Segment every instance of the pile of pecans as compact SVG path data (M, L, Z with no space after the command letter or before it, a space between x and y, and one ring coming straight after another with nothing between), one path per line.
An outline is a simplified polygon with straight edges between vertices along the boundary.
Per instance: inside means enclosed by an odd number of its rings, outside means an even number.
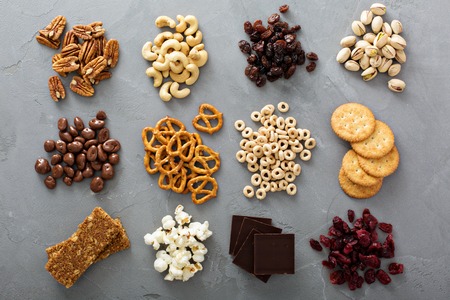
M356 72L362 69L361 77L365 81L369 81L376 77L378 73L386 73L393 78L400 73L402 66L406 61L406 55L404 51L407 45L405 39L400 35L403 31L403 24L398 20L393 20L390 24L384 21L382 17L386 12L386 6L379 3L374 3L369 10L364 10L361 14L360 21L354 21L352 24L352 30L356 36L348 36L343 38L340 42L342 48L337 55L336 60L343 65L347 70ZM406 86L405 82L395 78L388 81L388 88L394 92L403 92ZM372 32L366 32L366 25L372 29ZM357 37L363 37L362 40L357 41Z
M274 13L267 19L268 25L264 26L262 20L257 20L252 23L249 21L244 22L244 30L250 37L251 44L245 40L241 40L238 45L242 53L246 54L248 64L245 70L245 75L259 87L265 86L267 80L271 82L275 81L283 77L288 80L295 72L297 65L304 65L306 57L311 61L306 67L307 72L311 72L315 70L318 57L313 51L306 54L302 47L301 41L297 41L297 33L301 28L299 24L290 28L288 23L280 20L280 14ZM288 5L280 6L280 12L285 13L288 9Z
M340 285L347 282L350 290L354 290L362 287L364 281L369 284L374 283L376 279L385 285L391 283L391 278L385 271L380 268L382 258L393 258L395 255L395 242L392 234L393 226L387 223L379 223L376 217L371 214L370 209L363 209L362 217L355 220L355 212L352 210L348 210L348 220L354 227L352 228L338 216L333 217L333 225L329 228L328 237L324 235L320 235L320 242L313 239L310 240L310 246L317 251L323 251L322 245L330 250L327 260L322 261L322 265L330 270L339 269L330 273L330 283ZM388 272L392 275L403 273L403 264L395 263L390 263L388 267ZM378 237L377 228L388 234L384 242L379 242ZM363 277L359 275L358 269L365 272Z
M297 155L304 161L310 160L312 156L311 151L316 145L316 140L312 138L309 130L298 128L296 119L292 117L285 118L274 114L275 110L274 105L270 104L264 107L259 111L252 112L251 119L255 122L259 122L263 125L255 131L250 127L246 126L244 121L238 119L235 123L236 130L240 131L243 138L240 142L241 149L236 154L236 159L241 163L246 163L249 171L254 173L251 178L252 186L248 185L244 187L243 194L248 198L255 196L258 200L263 200L269 192L285 191L289 195L295 195L297 191L297 187L294 182L296 178L301 172L301 165L295 162ZM283 113L288 111L289 107L286 102L280 102L277 107L279 111ZM256 193L253 187L257 188Z
M118 164L120 159L118 152L121 146L118 140L110 138L109 129L105 127L105 121L107 117L105 112L99 111L95 117L89 121L89 127L85 127L83 120L79 117L74 117L74 126L68 124L68 120L65 118L58 119L59 140L46 140L44 143L44 150L49 153L56 150L58 153L52 155L50 163L46 158L38 158L35 164L35 169L37 173L45 175L51 172L52 173L45 178L44 182L47 188L54 189L57 183L56 180L63 177L63 181L66 185L71 186L73 182L80 182L85 178L92 178L90 186L91 190L96 193L104 189L104 180L112 179L115 173L113 165ZM95 171L101 171L101 176L95 176Z
M196 204L202 204L217 196L218 186L216 179L212 175L220 169L220 157L218 152L203 144L200 134L188 132L185 125L177 119L168 116L158 121L155 127L145 127L142 131L142 139L146 153L144 157L144 166L150 175L159 173L158 185L162 190L171 190L176 193L182 194L191 193L192 202Z
M119 56L119 44L117 40L113 39L107 40L105 36L105 30L101 21L97 21L87 25L76 25L66 33L62 45L62 49L60 53L55 54L52 58L52 66L53 70L63 77L67 77L68 73L76 71L78 75L73 77L70 83L70 89L81 96L90 97L94 95L94 90L93 85L112 76L110 70L116 66ZM39 43L54 49L58 49L60 45L59 39L65 28L66 20L64 16L56 16L45 29L39 31L39 35L36 38ZM51 97L56 102L65 98L65 90L63 85L59 76L53 76L49 78L48 84Z
M192 85L197 81L200 74L200 68L205 65L208 59L208 54L202 41L203 37L202 32L197 28L199 27L197 18L192 15L183 16L177 14L178 25L174 20L167 16L159 16L155 21L155 25L159 28L169 27L175 29L176 32L166 31L159 33L155 38L153 42L149 41L144 44L141 52L144 59L152 62L152 67L149 67L146 71L147 76L154 79L154 87L160 87L159 97L164 101L170 101L172 97L179 98L185 98L191 93L188 87L179 90L180 84ZM164 79L170 78L163 83Z

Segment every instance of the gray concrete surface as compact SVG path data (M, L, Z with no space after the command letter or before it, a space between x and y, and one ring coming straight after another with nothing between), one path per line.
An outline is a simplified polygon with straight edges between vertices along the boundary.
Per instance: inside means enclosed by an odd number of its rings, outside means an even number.
M302 68L288 81L282 80L258 89L244 77L245 60L236 43L246 36L241 27L245 20L265 19L282 4L269 1L84 1L16 1L0 0L1 45L0 59L0 299L358 299L448 299L450 274L449 194L450 164L448 58L450 24L448 20L449 2L442 0L424 1L416 0L386 1L389 19L399 18L404 25L408 59L399 77L407 82L407 90L402 94L394 94L385 87L388 76L379 76L370 83L363 82L358 74L347 72L335 60L341 38L351 33L350 25L372 1L290 1L291 10L284 17L291 23L300 23L303 28L299 37L305 49L317 52L320 58L316 72L309 74ZM212 103L224 112L225 120L224 129L212 136L202 135L205 143L220 152L223 164L216 176L220 186L219 197L201 206L193 206L188 195L177 195L157 188L157 178L146 173L142 163L144 153L140 135L141 129L168 115L179 118L192 130L191 120L202 102ZM241 136L232 127L237 118L250 122L249 114L265 104L286 100L292 107L289 114L296 117L301 127L310 129L318 144L311 161L302 164L304 173L297 180L300 192L291 198L284 194L271 194L262 202L244 199L241 190L250 180L250 173L233 158ZM366 206L380 219L394 224L397 250L395 260L405 264L405 274L393 277L392 285L384 286L377 283L351 293L345 286L332 286L328 281L329 272L320 266L325 254L312 251L307 240L326 232L334 215L345 216L347 209L354 209L359 215ZM121 159L116 176L101 194L93 195L87 181L67 187L60 182L56 190L48 191L33 167L36 158L46 155L41 145L45 139L57 137L56 122L59 117L91 119L100 108L109 114L108 124L112 135L122 142ZM54 51L35 42L36 33L58 14L66 15L68 26L102 20L108 36L120 41L120 60L111 79L101 83L92 99L80 97L68 90L66 101L54 103L48 95L47 80L53 73L50 62ZM402 162L396 173L385 180L381 192L371 199L359 201L347 197L340 189L337 179L342 157L350 146L334 135L329 125L330 114L339 105L352 100L370 106L377 118L392 126ZM174 16L192 14L198 17L210 59L187 99L163 103L144 72L149 65L140 55L141 46L160 31L153 24L158 15ZM120 217L129 234L132 248L91 267L70 290L59 285L45 270L46 257L45 248L66 239L95 206L101 206L114 217ZM234 213L270 217L287 232L296 234L296 275L274 277L265 285L230 263L233 259L227 254L231 217ZM153 268L155 251L143 243L143 236L157 228L162 217L171 213L180 202L199 221L209 220L214 234L206 243L209 250L203 271L188 282L167 282Z

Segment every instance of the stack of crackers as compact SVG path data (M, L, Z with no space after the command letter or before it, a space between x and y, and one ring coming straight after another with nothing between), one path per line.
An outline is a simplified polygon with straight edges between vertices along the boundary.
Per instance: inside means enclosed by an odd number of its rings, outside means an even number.
M92 212L78 227L77 231L67 240L46 249L48 256L48 261L45 267L56 280L67 288L71 287L90 265L106 258L110 255L131 247L126 232L119 219L112 219L101 207L96 207Z
M339 174L339 182L341 187L346 194L351 197L360 199L369 198L377 194L381 187L383 182L383 178L392 174L398 167L400 158L399 153L395 145L395 140L394 135L389 126L375 118L371 110L365 106L357 103L348 103L338 107L333 113L331 119L331 126L336 135L342 139L350 142L352 149L345 154Z

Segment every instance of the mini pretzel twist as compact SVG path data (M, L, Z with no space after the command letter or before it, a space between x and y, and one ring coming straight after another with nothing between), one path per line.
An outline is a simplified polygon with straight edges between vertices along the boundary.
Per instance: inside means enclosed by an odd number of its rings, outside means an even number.
M205 132L211 134L215 133L221 129L223 125L223 114L212 105L204 103L200 105L199 110L199 114L193 119L192 123L195 128L199 131ZM217 120L217 126L212 126L210 120ZM205 125L201 125L198 121L203 121ZM206 110L211 112L212 114L205 113Z
M191 161L189 162L189 166L191 170L199 174L206 175L211 175L219 169L220 165L220 161L219 154L207 146L205 145L198 145L195 149L195 155ZM207 162L211 162L213 160L214 164L211 168ZM201 165L197 167L197 163Z
M188 185L188 190L192 193L191 197L192 201L196 204L202 204L209 200L217 196L218 185L217 182L214 178L207 175L202 176L198 176L189 180ZM210 190L206 187L209 182L212 186ZM198 198L199 195L203 195L203 197Z

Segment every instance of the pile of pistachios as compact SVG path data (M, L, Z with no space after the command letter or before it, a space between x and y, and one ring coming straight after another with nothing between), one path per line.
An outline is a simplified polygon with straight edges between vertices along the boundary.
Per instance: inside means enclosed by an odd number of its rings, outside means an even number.
M343 38L340 42L342 48L337 55L336 60L344 66L347 70L356 72L362 70L361 76L364 81L369 81L376 77L378 73L386 73L393 78L401 72L402 64L406 62L406 55L404 51L407 44L404 38L400 35L403 31L402 23L398 20L393 20L390 24L384 21L382 17L386 12L386 6L379 3L373 3L369 10L364 10L361 14L360 20L352 23L352 30L355 36L348 36ZM405 82L399 79L394 78L388 81L388 88L394 92L403 92L406 86ZM362 37L362 40L357 41L358 37ZM367 31L367 27L370 28L372 32Z

